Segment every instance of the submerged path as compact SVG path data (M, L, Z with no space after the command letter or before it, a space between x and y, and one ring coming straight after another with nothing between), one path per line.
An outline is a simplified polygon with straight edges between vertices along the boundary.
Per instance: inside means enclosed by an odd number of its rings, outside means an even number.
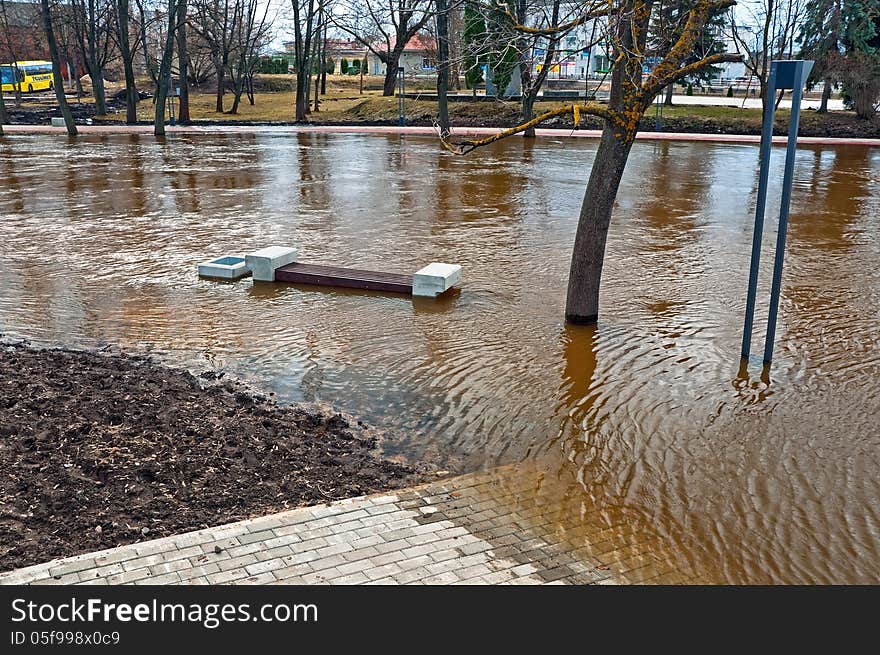
M411 126L325 125L192 125L166 127L167 134L277 133L321 133L366 134L436 135L437 131L433 127ZM663 132L638 132L636 140L687 141L734 143L760 143L760 135L679 133ZM84 134L152 134L153 125L77 125L77 130ZM880 139L864 138L836 138L799 136L798 143L806 145L851 145L880 146ZM602 132L598 130L548 129L536 129L536 135L559 138L599 138ZM27 134L32 133L65 135L64 128L41 125L3 125L4 132L11 134ZM461 127L452 129L455 136L488 135L498 132L501 128L481 127ZM787 142L787 136L774 136L773 142L783 144Z
M542 476L524 475L521 467L506 467L488 472L470 474L393 493L348 499L324 506L308 507L179 535L53 561L0 574L0 584L411 584L595 584L704 582L678 568L657 543L634 544L625 525L602 525L581 514L573 519L560 510L556 491Z

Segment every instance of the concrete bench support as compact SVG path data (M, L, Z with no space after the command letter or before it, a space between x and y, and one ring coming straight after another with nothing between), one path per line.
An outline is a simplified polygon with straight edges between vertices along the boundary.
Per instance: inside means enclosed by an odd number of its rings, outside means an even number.
M205 277L229 279L238 279L251 273L246 264L244 256L229 255L198 264L198 270L199 276Z
M436 262L428 265L416 272L413 277L413 296L428 297L436 297L456 284L461 278L461 266Z
M271 246L248 254L245 257L246 266L251 270L255 281L274 281L276 269L295 262L297 258L297 249L278 246Z
M51 120L51 126L54 127L66 127L66 125L63 117L52 117Z

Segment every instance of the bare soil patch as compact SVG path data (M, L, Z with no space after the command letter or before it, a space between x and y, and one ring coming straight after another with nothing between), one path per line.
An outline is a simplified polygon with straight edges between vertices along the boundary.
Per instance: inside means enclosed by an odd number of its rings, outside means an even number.
M38 350L22 345L0 345L0 571L81 553L227 523L257 515L409 485L420 481L423 475L411 467L379 458L368 432L339 415L280 405L238 383L206 379L143 358L64 350Z

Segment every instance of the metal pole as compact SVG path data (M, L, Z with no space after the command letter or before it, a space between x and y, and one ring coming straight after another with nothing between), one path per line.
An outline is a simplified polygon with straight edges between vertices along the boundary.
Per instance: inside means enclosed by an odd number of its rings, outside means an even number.
M760 150L760 166L758 190L747 297L746 310L741 352L742 357L749 357L753 326L760 256L769 173L769 167L772 142L772 134L775 111L776 72L777 68L777 63L772 61L766 94L766 100L768 104L765 109Z
M763 360L766 364L772 360L782 275L793 175L796 155L800 108L804 81L800 67L796 70L794 87L792 91L792 101L781 200L780 214L776 246L769 313ZM770 96L771 100L775 100L775 96Z

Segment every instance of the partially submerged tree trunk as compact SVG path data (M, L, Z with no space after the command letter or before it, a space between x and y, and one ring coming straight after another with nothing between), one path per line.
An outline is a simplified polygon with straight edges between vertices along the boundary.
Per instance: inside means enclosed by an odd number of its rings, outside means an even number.
M163 52L156 85L154 127L154 136L165 136L165 107L171 81L171 68L173 55L176 26L177 21L175 0L169 0L167 10L167 29Z
M4 135L3 126L7 120L7 115L6 111L4 95L2 89L2 85L0 85L0 136Z
M217 85L215 111L218 113L224 113L224 108L225 78L226 66L220 60L215 60L215 66Z
M103 73L103 68L98 51L98 19L97 15L98 11L95 0L89 0L88 5L89 16L88 35L88 65L90 78L92 82L92 89L95 100L97 115L106 115L106 100Z
M521 113L523 122L531 120L534 116L534 104L537 98L531 93L525 93L524 91L521 100ZM535 125L523 131L524 138L535 138L536 134Z
M565 315L567 321L577 324L593 323L597 320L599 309L599 293L607 236L615 200L633 141L619 139L615 134L618 128L606 123L594 161L580 212L570 269Z
M307 88L309 83L307 72L297 70L296 75L295 110L295 118L296 122L306 122L308 111L308 97Z
M448 106L449 67L448 20L448 12L446 0L436 0L437 14L438 58L438 73L437 80L439 125L442 135L448 135L450 131L450 126Z
M57 43L52 22L48 0L41 0L41 9L42 19L53 70L53 84L57 101L65 123L68 135L74 137L78 134L71 111L65 97L64 88Z
M129 34L129 0L117 0L117 12L118 40L120 52L123 62L126 90L126 124L133 124L137 123L137 105L139 98L135 80L133 65L134 53L131 48Z
M294 71L296 80L295 101L295 122L305 122L309 109L309 91L311 56L313 46L312 41L315 36L315 24L319 7L314 0L301 3L297 2L292 3L293 16L295 59L295 66Z
M179 82L180 87L179 100L179 112L178 119L180 124L189 124L191 120L189 104L189 85L188 80L189 62L186 27L188 7L187 0L178 0L177 15L177 38Z

